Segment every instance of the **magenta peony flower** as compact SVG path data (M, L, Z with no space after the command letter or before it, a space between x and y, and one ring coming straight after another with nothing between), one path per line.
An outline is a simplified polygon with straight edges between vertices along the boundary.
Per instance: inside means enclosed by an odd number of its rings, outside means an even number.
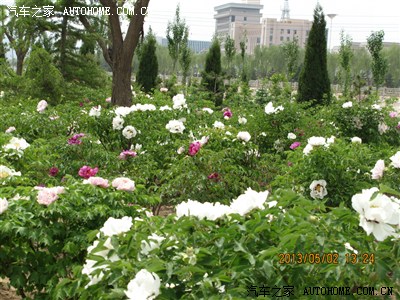
M190 156L193 156L197 154L201 147L201 143L197 141L198 142L191 143L189 147L189 151L188 151Z
M232 113L230 109L228 108L227 107L224 111L223 115L225 119L227 119L231 118L233 114Z
M212 173L207 177L208 179L213 180L217 182L218 181L220 181L220 178L218 173L217 172L213 172L215 173Z
M96 175L99 169L97 167L93 168L92 168L88 166L82 166L77 174L83 178L87 179L91 177Z
M83 107L84 103L82 102L80 102L79 105L81 107Z
M93 176L89 178L88 179L83 181L84 184L90 184L96 186L102 187L105 188L109 187L109 185L108 180L101 177L95 177Z
M119 159L124 160L125 160L129 157L133 157L137 156L137 153L131 150L125 150L121 152L119 156Z
M293 166L293 163L289 161L288 161L287 165L290 167Z
M58 174L59 170L57 167L52 167L49 169L49 173L48 174L53 177L54 177Z
M301 143L299 142L295 142L291 144L290 149L294 150L295 149L301 145Z
M81 133L79 134L75 134L74 136L69 139L68 140L68 144L71 145L78 145L82 143L83 142L79 139L85 136L85 134Z
M111 103L111 97L109 97L105 99L106 102Z

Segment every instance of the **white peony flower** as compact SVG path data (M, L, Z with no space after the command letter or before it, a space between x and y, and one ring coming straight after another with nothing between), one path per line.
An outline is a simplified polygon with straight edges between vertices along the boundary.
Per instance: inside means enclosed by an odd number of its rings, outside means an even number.
M326 144L326 139L323 137L316 137L314 136L308 139L308 144L312 146L321 146Z
M181 154L185 152L185 148L182 146L178 148L177 153L178 154L180 155Z
M275 112L275 110L273 106L272 102L269 102L265 107L265 113L267 114L271 114Z
M137 134L137 133L136 129L132 126L128 125L130 126L126 126L123 130L122 132L123 136L127 139L130 139L136 136Z
M354 143L360 143L361 144L362 143L362 139L358 137L353 137L352 139L351 137L351 142Z
M168 92L168 88L164 87L161 87L160 89L160 93L161 92L163 93Z
M164 106L161 106L159 109L160 111L171 110L173 109L169 106L167 105Z
M172 100L173 100L173 109L178 109L187 108L186 99L185 99L183 94L178 94L174 96Z
M238 119L238 123L242 125L246 124L247 123L247 119L244 117L239 117Z
M225 125L221 122L219 121L215 121L213 125L214 128L220 129L224 129L225 127Z
M100 117L101 113L101 107L99 104L98 106L92 107L89 113L89 116L96 117Z
M113 118L112 125L113 123L113 129L116 130L121 130L123 128L124 120L120 115L117 115L117 116Z
M328 194L326 188L326 184L327 184L325 180L315 180L311 183L310 188L311 189L310 196L314 199L322 199Z
M326 143L325 146L328 147L329 147L330 144L334 143L336 137L335 136L331 136L331 137L326 139Z
M288 134L287 138L292 140L296 139L297 136L293 133L288 133Z
M361 194L357 194L352 197L352 206L360 215L360 221L359 225L366 231L367 235L373 234L378 241L382 241L391 236L395 236L395 229L391 225L399 225L400 215L400 208L399 204L394 202L387 196L379 193L371 200L371 197L380 190L375 187L367 190L363 190Z
M344 244L345 248L349 250L355 252L353 253L358 254L358 251L353 248L350 244L350 242L349 244L348 242Z
M1 91L0 94L0 98L3 98L5 94L4 91Z
M265 203L269 193L268 191L262 192L257 192L248 187L244 194L240 195L237 199L233 200L230 206L232 213L237 213L243 216L248 213L255 208L262 209L264 208L264 203ZM276 202L271 202L270 208L276 205Z
M39 113L43 113L46 108L47 108L48 104L46 100L43 100L39 101L39 102L37 106L37 110Z
M26 142L26 140L22 138L20 138L12 137L9 142L9 143L3 146L3 148L5 151L12 150L16 151L19 156L21 156L24 150L30 146L30 144Z
M385 133L389 128L389 126L388 126L384 123L379 123L378 127L378 131L381 135Z
M213 114L214 111L211 109L206 107L201 110L209 113L209 114Z
M8 208L9 203L8 203L7 199L3 198L0 198L0 215L5 212Z
M126 107L120 106L115 109L115 113L117 116L124 117L132 112L132 109L130 107Z
M125 216L124 218L118 219L111 217L105 222L103 226L100 230L104 235L108 236L119 235L117 234L128 232L132 226L132 217Z
M172 133L183 133L183 132L185 128L184 123L178 120L172 120L166 125L166 129L170 131Z
M17 176L21 176L21 172L17 172L14 170L7 167L3 165L0 165L0 180L3 179L10 177Z
M304 149L303 148L303 152L306 156L307 155L313 150L313 146L309 144L308 143Z
M189 199L187 202L182 202L176 206L176 216L179 218L183 216L195 216L200 219L215 220L231 212L230 207L226 205L223 205L218 202L214 203L207 202L203 203Z
M379 179L383 177L384 168L385 168L384 160L378 160L375 165L374 167L371 171L372 175L371 177L376 180Z
M383 108L381 106L377 104L373 104L371 107L372 109L379 110L379 111Z
M160 279L157 274L153 272L151 273L145 269L141 269L136 275L134 279L130 281L124 294L130 299L135 300L151 300L156 298L160 293L160 287L161 283Z
M151 251L160 247L162 241L165 240L165 237L159 236L156 234L154 233L148 237L148 241L144 240L141 241L141 254L146 255L148 255Z
M396 154L391 157L390 158L391 162L392 161L391 165L395 168L400 168L400 152L399 150Z
M344 103L343 102L342 108L351 108L353 104L351 103L353 102L349 101Z
M246 131L244 132L239 132L237 135L237 139L239 140L243 140L241 141L247 142L251 139L251 135Z

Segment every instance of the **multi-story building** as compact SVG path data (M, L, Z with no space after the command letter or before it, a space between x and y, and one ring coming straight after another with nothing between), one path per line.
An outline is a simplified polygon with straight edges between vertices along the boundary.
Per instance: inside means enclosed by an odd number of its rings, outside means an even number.
M264 6L260 4L260 0L242 0L242 3L229 3L215 7L216 14L214 16L216 23L216 35L221 37L223 50L224 37L228 35L235 41L235 45L238 51L240 49L239 45L241 41L246 41L247 54L252 54L257 45L268 47L274 45L280 45L295 38L297 39L301 48L305 47L312 24L312 21L299 19L291 19L289 16L289 8L288 0L285 0L285 7L282 11L282 16L281 20L269 18L260 19L262 18L261 10Z
M294 40L296 38L300 47L303 48L305 47L307 42L308 36L312 26L312 21L300 19L290 19L280 20L269 18L264 18L262 22L261 35L261 44L264 46L269 47L273 45L280 45L286 42Z
M213 9L217 12L214 17L216 20L216 35L222 38L222 49L223 51L224 37L229 36L234 40L236 48L239 49L240 41L245 41L247 50L245 51L248 53L253 53L255 47L261 43L261 19L262 15L260 11L263 7L258 0L248 0L243 3L229 3L218 6Z

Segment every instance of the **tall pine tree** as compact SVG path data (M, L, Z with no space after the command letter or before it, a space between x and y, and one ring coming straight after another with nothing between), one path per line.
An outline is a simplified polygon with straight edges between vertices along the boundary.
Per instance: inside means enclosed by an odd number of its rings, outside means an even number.
M151 91L155 87L157 79L158 73L158 63L156 53L156 39L150 28L148 35L146 37L145 41L142 46L141 44L139 58L140 59L139 68L137 75L137 82L142 86L143 90L147 93Z
M331 95L330 88L330 81L328 76L327 63L327 46L326 23L322 8L318 3L314 11L314 19L312 27L309 33L304 62L304 65L301 72L299 80L298 97L298 101L304 101L315 100L314 104L329 104Z
M221 73L222 73L221 60L221 49L220 44L217 38L214 38L211 46L207 54L206 58L205 69L202 74L202 85L210 92L211 92L215 100L215 105L218 106L222 105L223 94L222 89L223 89L223 85Z

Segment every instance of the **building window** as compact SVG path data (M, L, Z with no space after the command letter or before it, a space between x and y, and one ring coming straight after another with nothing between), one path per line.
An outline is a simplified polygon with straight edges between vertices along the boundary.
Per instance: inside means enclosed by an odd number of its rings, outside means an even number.
M280 36L280 41L283 41L283 36Z
M274 36L270 35L269 40L271 43L273 41L273 37Z
M310 35L309 34L309 30L306 30L306 36Z
M294 34L296 35L297 34L297 30L294 30Z
M261 41L259 36L258 38L257 36L257 44L260 44L260 40Z
M270 28L270 34L273 34L273 28Z
M231 22L235 22L235 16L231 16Z
M290 34L290 29L287 29L287 34Z
M284 34L284 29L281 29L281 34Z
M290 37L287 37L287 41L290 41Z
M245 21L247 21L247 17L245 15L244 20Z

